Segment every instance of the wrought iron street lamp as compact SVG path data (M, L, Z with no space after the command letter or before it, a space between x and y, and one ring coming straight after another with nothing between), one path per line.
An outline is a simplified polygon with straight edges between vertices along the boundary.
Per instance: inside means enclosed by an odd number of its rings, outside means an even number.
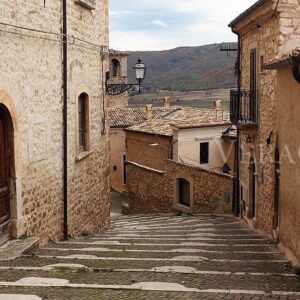
M135 77L138 83L136 84L125 84L127 83L112 84L108 83L108 82L110 78L110 73L108 70L106 73L106 90L109 95L118 95L127 91L138 91L140 94L141 88L141 84L145 77L146 71L147 68L140 58L139 57L136 64L133 68L135 71Z

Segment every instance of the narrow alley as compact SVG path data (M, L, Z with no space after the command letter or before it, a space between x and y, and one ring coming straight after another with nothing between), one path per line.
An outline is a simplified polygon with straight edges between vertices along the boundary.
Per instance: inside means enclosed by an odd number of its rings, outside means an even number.
M295 272L288 262L278 251L277 247L265 238L250 229L237 218L228 215L197 215L193 216L168 214L154 215L118 216L112 220L112 229L102 234L72 239L66 242L52 243L10 262L2 262L0 270L0 293L22 294L21 299L120 299L257 299L300 299L300 281ZM1 299L10 299L5 295Z

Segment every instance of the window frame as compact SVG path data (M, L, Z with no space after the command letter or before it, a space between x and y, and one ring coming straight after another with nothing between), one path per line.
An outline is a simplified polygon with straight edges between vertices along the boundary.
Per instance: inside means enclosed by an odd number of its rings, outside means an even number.
M210 154L209 156L210 147L210 143L208 142L201 142L199 148L200 148L199 151L199 164L201 165L205 165L209 164ZM206 145L207 147L207 151L206 149L207 154L205 155L208 156L204 158L206 158L205 160L202 156L203 152L202 154L202 146L203 146Z
M83 92L78 95L76 103L76 140L77 140L76 144L77 152L76 150L77 157L76 155L76 160L80 160L87 156L91 154L90 143L90 130L91 132L90 123L90 99L88 93ZM83 141L83 144L80 142Z

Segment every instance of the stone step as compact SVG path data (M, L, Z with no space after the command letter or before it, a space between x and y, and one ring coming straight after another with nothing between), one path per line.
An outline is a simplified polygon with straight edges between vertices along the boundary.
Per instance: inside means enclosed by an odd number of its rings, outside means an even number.
M94 259L89 259L86 257L80 259L72 258L58 257L48 256L40 257L36 256L32 256L22 257L13 261L6 262L2 262L0 266L21 267L29 266L34 267L41 267L52 264L63 263L82 264L90 268L128 269L150 269L155 267L179 265L184 266L193 267L199 270L208 271L243 272L249 272L260 273L264 272L269 273L294 273L294 271L289 263L276 263L269 261L257 263L258 262L241 261L237 262L233 261L229 262L230 261L187 261L157 260L148 261L142 260L116 260L112 259L108 260L104 259L100 260Z
M180 249L180 248L169 250L164 252L160 251L156 252L144 250L145 251L128 251L117 249L114 251L108 248L99 247L99 248L92 247L92 248L87 247L79 249L73 248L50 248L42 249L36 252L36 255L61 256L80 255L91 255L101 257L109 257L122 258L124 259L129 258L144 259L142 258L149 259L153 258L155 259L159 258L164 259L174 259L179 256L187 256L196 257L201 256L208 260L217 259L248 261L259 261L257 260L266 261L285 261L284 257L279 253L266 253L266 254L257 252L253 253L245 252L241 253L235 252L208 252L203 250L190 248Z
M76 248L80 249L88 247L91 248L100 248L98 247L109 248L115 250L138 250L161 251L166 251L179 248L183 249L187 248L188 249L192 248L197 250L198 249L206 251L218 251L235 253L236 252L240 252L244 253L255 252L261 253L264 252L279 253L278 248L271 244L263 245L258 244L250 246L248 245L233 245L219 244L219 245L204 243L197 243L193 242L189 243L163 244L165 243L157 244L147 244L133 243L135 244L118 242L116 243L111 243L107 241L98 242L92 241L87 242L74 240L70 240L69 242L53 243L47 245L47 247L54 248Z
M111 286L131 286L131 285L145 282L159 282L167 284L176 284L181 285L185 288L189 289L208 290L214 289L225 290L234 290L232 289L262 291L266 293L270 293L275 291L296 292L300 291L300 283L298 277L284 277L285 284L282 286L282 277L274 275L265 276L265 275L250 276L246 274L240 275L195 274L169 273L139 272L141 271L134 272L100 271L90 271L83 268L76 270L69 270L64 267L49 271L37 270L33 271L27 270L2 270L0 276L0 286L5 286L5 282L20 284L24 286L37 286L40 284L47 287L52 282L55 287L68 282L72 284L77 284ZM41 282L42 277L45 279Z
M38 243L39 239L34 237L22 239L15 240L11 240L9 241L5 244L0 247L0 262L4 261L13 260L19 257L24 254L33 250L37 247L38 247Z

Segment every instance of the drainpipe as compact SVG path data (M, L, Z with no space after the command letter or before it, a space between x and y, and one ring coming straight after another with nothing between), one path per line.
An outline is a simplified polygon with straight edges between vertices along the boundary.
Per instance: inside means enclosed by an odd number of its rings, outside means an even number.
M68 112L67 108L68 100L68 94L67 90L68 86L68 82L67 71L68 71L67 64L67 56L68 52L67 43L67 0L63 0L63 62L62 60L63 67L63 237L66 241L68 237L68 148L67 150L68 142L67 136L68 134L68 118L67 120Z
M240 131L237 125L237 139L235 143L235 154L234 173L235 173L233 185L233 197L232 210L233 212L236 216L240 216L241 212L240 201ZM233 29L235 28L231 28L233 33L235 33L238 37L238 48L237 69L237 85L238 93L240 93L241 89L241 51L242 45L241 36L238 32Z

